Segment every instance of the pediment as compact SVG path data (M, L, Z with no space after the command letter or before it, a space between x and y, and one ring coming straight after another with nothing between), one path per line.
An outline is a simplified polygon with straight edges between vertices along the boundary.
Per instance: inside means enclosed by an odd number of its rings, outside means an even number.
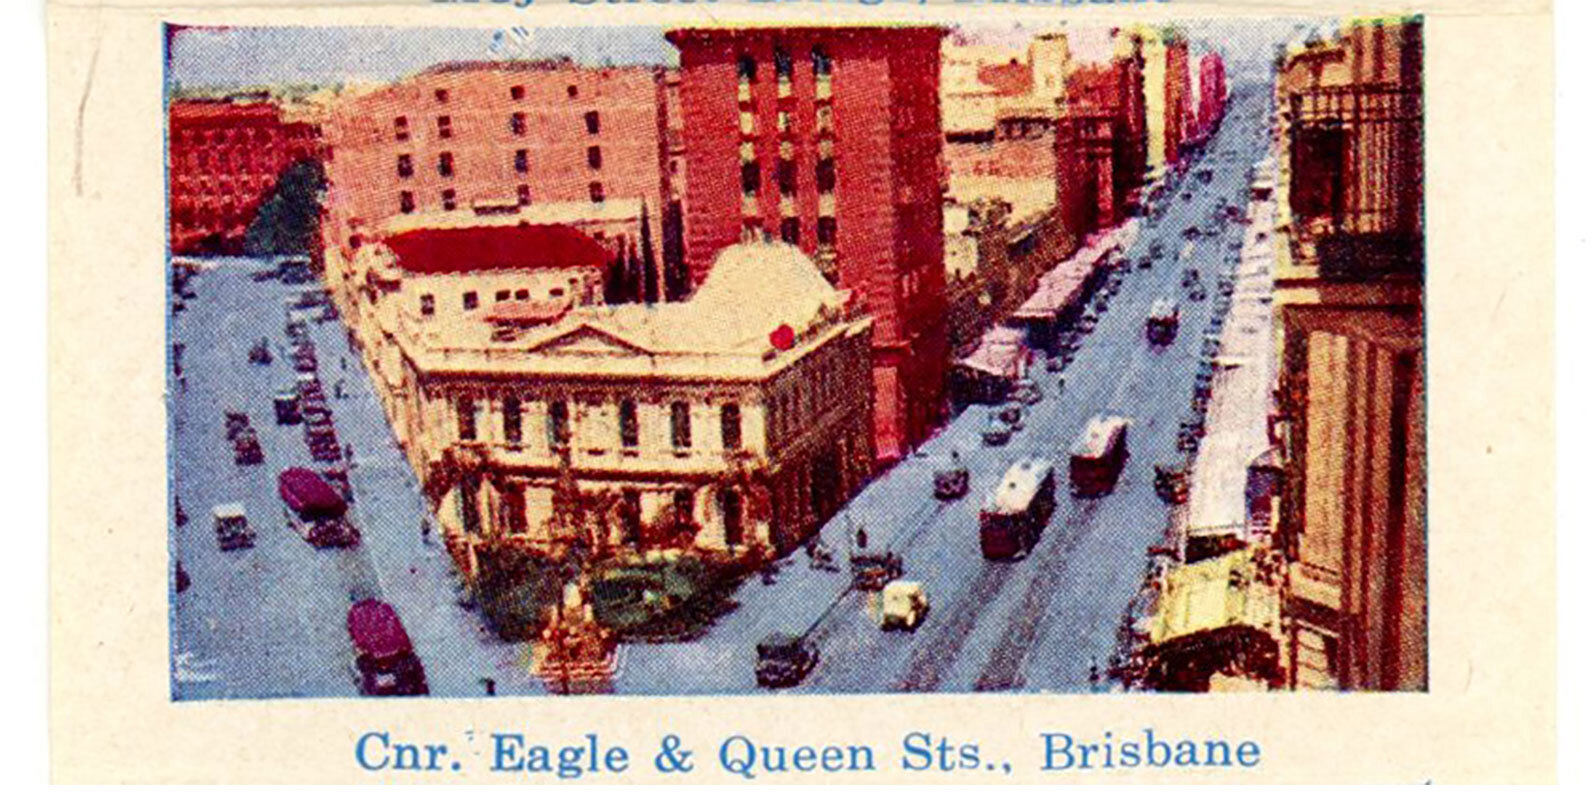
M545 339L531 347L529 351L543 354L564 355L581 355L623 357L650 355L650 351L610 331L587 324L582 324L558 335Z

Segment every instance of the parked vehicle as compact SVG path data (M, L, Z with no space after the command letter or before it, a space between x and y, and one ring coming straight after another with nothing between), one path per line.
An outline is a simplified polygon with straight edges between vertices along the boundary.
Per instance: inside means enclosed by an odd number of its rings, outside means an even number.
M250 363L258 365L269 365L274 360L267 339L262 338L251 347L249 351L248 356Z
M273 402L276 420L279 425L290 425L300 423L303 417L300 410L299 396L294 390L287 390L276 393Z
M944 500L954 500L965 496L969 488L970 473L957 454L953 450L950 467L935 471L933 480L935 497Z
M1176 302L1168 298L1162 298L1154 302L1146 319L1146 337L1151 344L1164 345L1172 342L1177 335L1179 324L1179 308Z
M1070 472L1071 489L1074 495L1080 497L1095 497L1108 494L1114 489L1128 455L1127 444L1128 420L1120 416L1098 414L1091 418L1071 449Z
M255 465L263 462L263 450L256 433L252 427L245 427L234 439L234 453L235 463L239 465Z
M859 552L852 553L850 560L853 587L861 591L878 591L883 589L889 582L899 578L903 573L904 569L901 557L897 554L885 551L879 552Z
M224 424L228 441L235 441L241 433L250 428L250 420L246 413L234 410L225 410L224 415Z
M1025 557L1037 543L1054 510L1054 469L1048 461L1037 458L1029 458L1017 462L1009 468L995 489L987 496L980 514L980 542L982 554L988 559L1006 559Z
M985 444L991 446L1000 446L1006 444L1010 440L1012 433L1011 427L992 414L982 434L982 438Z
M756 648L757 656L755 675L759 686L773 688L790 687L799 684L818 663L818 648L804 637L775 632L759 642Z
M249 524L243 504L234 502L215 506L212 511L214 527L220 549L226 551L245 549L253 547L255 542L255 533Z
M1015 430L1022 428L1023 414L1023 407L1021 403L1014 401L1008 401L994 411L995 417Z
M1155 490L1159 498L1169 504L1180 504L1187 501L1189 490L1187 478L1187 471L1183 465L1175 463L1162 463L1155 466Z
M291 467L282 471L278 478L280 495L284 503L284 515L289 526L316 548L346 547L358 544L360 533L347 518L347 501L315 471L299 467Z
M880 625L883 630L901 629L915 631L925 618L929 610L929 599L923 584L917 581L897 580L889 583L883 588L880 615Z
M351 606L347 619L347 627L354 650L353 669L360 693L369 696L404 696L427 695L429 691L424 669L395 610L390 604L374 599L365 599Z
M1014 386L1011 395L1014 400L1024 405L1033 405L1042 401L1043 395L1036 383L1028 379L1022 379Z

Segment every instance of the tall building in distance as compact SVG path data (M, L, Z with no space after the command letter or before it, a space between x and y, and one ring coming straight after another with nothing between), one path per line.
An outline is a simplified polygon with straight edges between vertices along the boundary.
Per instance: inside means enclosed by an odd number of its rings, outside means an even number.
M287 119L276 102L262 95L207 99L176 99L168 106L169 242L173 254L241 253L244 235L261 203L274 191L281 175L291 164L320 157L320 128L312 122Z
M663 227L665 199L670 193L665 113L666 71L658 67L586 67L565 59L525 61L448 62L337 103L327 127L327 141L335 155L329 165L329 225L324 234L347 256L391 217L419 213L497 213L537 204L587 203L596 206L618 198L644 201L655 233Z
M1276 307L1282 336L1276 426L1284 473L1277 529L1289 564L1285 612L1292 686L1386 690L1427 689L1426 478L1423 307L1422 29L1417 21L1394 19L1351 23L1337 39L1298 46L1279 65L1277 96L1282 152L1279 203L1289 238L1276 271Z
M814 259L831 282L855 294L873 317L874 445L880 462L895 461L926 436L942 417L946 361L942 219L942 137L939 100L940 27L800 27L676 29L665 35L680 50L680 110L686 130L685 161L690 175L685 192L686 261L694 283L705 279L719 250L743 240L774 238L795 245Z

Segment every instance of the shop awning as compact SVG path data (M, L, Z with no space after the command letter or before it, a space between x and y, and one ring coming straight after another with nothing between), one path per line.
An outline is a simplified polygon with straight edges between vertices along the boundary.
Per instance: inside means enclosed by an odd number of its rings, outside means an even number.
M1280 599L1276 589L1262 581L1253 563L1253 550L1240 550L1203 561L1174 568L1168 573L1151 622L1150 639L1153 644L1163 644L1199 633L1235 626L1245 626L1269 632L1279 623Z

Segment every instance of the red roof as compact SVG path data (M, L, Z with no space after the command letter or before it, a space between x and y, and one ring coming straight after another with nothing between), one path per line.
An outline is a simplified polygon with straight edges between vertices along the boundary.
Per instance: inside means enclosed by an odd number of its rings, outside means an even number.
M412 652L413 647L400 619L391 605L375 599L367 599L354 604L350 609L347 619L348 632L357 653L378 660L384 660Z
M279 492L287 506L306 519L334 518L341 517L346 511L346 502L319 474L306 468L291 467L282 471L279 477Z
M606 249L582 231L566 225L543 225L521 224L512 226L486 226L455 228L427 228L404 232L386 239L386 245L394 254L400 267L409 273L446 274L497 269L556 269L580 267L602 267L610 257Z

